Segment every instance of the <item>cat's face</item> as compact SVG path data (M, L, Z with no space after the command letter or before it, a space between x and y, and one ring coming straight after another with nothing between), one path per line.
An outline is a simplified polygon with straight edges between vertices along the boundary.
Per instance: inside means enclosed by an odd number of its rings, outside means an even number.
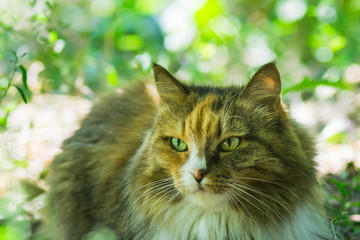
M251 215L261 212L268 217L276 212L289 212L293 210L291 205L293 200L298 198L297 194L296 181L304 184L311 168L301 161L306 157L302 150L297 138L291 130L289 119L281 106L279 95L280 91L280 81L275 65L269 65L259 70L248 85L244 87L214 88L185 86L175 80L163 69L155 69L158 75L157 86L161 101L153 134L152 149L154 155L152 164L154 169L154 181L163 178L170 178L176 191L182 200L210 209L236 208L241 209ZM165 82L164 77L171 79Z

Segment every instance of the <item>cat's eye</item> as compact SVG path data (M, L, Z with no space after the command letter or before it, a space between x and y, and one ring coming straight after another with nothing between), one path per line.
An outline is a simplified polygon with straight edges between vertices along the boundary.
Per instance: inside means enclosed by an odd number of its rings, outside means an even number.
M226 139L220 143L219 147L221 151L228 152L235 150L240 144L242 139L240 138L242 137L231 137L227 139Z
M187 150L188 148L186 143L182 140L178 138L173 137L171 138L170 139L170 144L173 149L179 152L182 152Z

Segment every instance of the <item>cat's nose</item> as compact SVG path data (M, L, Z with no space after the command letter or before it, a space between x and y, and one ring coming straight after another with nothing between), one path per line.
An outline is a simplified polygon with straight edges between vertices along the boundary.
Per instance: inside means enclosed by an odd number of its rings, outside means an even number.
M191 170L191 172L197 182L200 183L204 177L207 173L207 170L205 169L193 169L195 170Z

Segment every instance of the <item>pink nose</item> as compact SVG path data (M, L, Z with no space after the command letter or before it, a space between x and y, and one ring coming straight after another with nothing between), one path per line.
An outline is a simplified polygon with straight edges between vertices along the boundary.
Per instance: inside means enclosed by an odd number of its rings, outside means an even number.
M200 183L204 177L206 175L207 171L203 169L198 169L191 171L191 172L197 182Z

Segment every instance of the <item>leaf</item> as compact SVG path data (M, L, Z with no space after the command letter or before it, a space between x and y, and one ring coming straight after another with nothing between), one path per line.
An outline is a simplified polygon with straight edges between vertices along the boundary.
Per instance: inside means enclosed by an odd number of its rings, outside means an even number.
M27 55L29 54L26 52L22 54L19 58L22 58L26 56Z
M335 134L326 139L326 142L331 143L344 143L346 138L346 133L344 132L339 132Z
M302 82L288 88L282 90L282 95L284 95L289 92L301 91L305 89L314 89L317 87L322 85L327 86L335 87L335 88L343 90L348 90L352 88L347 84L341 81L333 82L330 81L325 79L316 80L305 77Z
M55 43L58 38L58 35L56 31L50 31L48 37L48 42L51 43Z
M2 127L6 127L7 125L8 118L9 116L11 111L7 109L3 108L3 110L0 106L0 128Z
M10 50L12 54L13 54L16 59L17 57L17 55L15 51L14 50Z
M52 5L49 1L45 1L46 6L51 10L53 10L53 6Z
M344 199L346 199L347 193L347 192L345 188L345 185L347 185L338 181L333 178L329 179L335 184L341 193Z
M24 102L27 104L28 101L27 100L26 96L24 92L20 87L16 85L11 85L13 86L17 89L21 96Z
M24 88L27 90L29 89L27 83L27 72L25 68L21 65L19 67L20 71L21 69L22 76L22 80Z

